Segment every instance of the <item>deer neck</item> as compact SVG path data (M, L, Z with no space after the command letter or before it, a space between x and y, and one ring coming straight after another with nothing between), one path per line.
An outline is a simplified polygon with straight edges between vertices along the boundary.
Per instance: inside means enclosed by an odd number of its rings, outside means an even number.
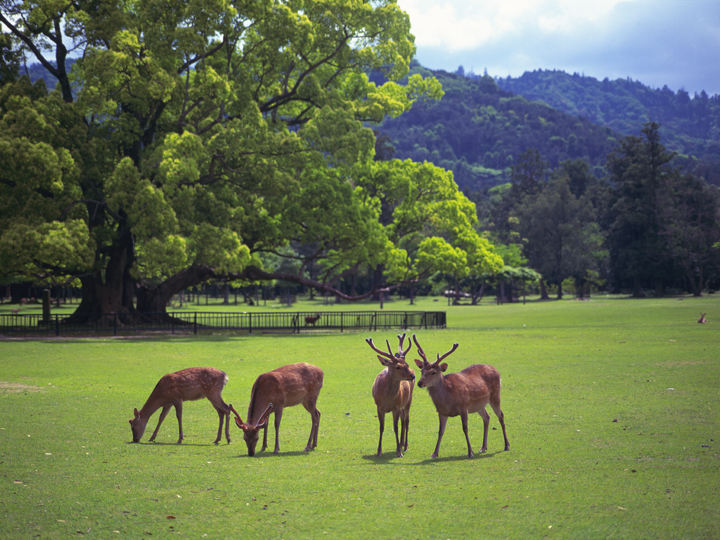
M450 402L452 395L449 384L444 375L441 375L440 381L437 384L427 387L428 392L430 396L437 408L441 404L446 404Z

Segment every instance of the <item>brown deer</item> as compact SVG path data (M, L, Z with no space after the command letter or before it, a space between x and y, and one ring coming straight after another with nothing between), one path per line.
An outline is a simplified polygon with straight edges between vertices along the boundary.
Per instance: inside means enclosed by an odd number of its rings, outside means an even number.
M218 444L222 437L223 420L226 420L226 439L230 444L230 421L229 417L232 406L225 403L222 398L221 393L228 380L227 374L219 369L205 367L195 367L186 369L163 376L155 387L141 411L134 409L134 418L130 420L131 429L134 443L138 443L144 434L149 418L162 406L162 411L156 428L149 442L154 441L162 423L171 407L175 407L179 428L179 434L178 445L183 441L182 414L182 405L184 401L192 401L207 398L216 410L219 417L219 425L217 437L214 443Z
M307 363L298 363L284 366L259 376L252 387L250 402L247 415L247 423L243 422L239 414L233 409L238 427L243 430L249 456L254 456L260 429L264 429L263 443L261 452L267 448L267 436L268 418L271 413L275 413L275 442L274 453L279 453L279 429L284 408L302 404L311 415L312 425L309 439L305 451L313 450L317 445L318 432L321 413L317 408L317 400L323 384L323 373L321 369Z
M412 402L412 397L415 374L405 361L405 357L412 345L411 341L408 345L407 349L403 351L403 342L406 334L396 336L399 340L399 350L394 356L389 343L386 339L389 354L375 347L371 338L365 339L369 346L378 354L377 358L385 368L375 379L372 389L372 394L376 404L379 423L379 441L377 453L378 458L382 453L382 441L386 413L392 413L394 430L396 439L396 451L397 457L403 457L403 452L408 450L409 410ZM401 434L398 438L398 419L401 423Z
M315 326L316 322L321 318L321 315L317 314L319 315L305 317L305 324L306 326L310 325Z
M701 313L701 315L697 322L700 323L707 323L707 321L705 317L706 313Z
M462 425L468 448L468 457L472 458L474 454L468 436L468 414L478 412L483 419L484 427L484 439L480 453L486 452L487 446L489 415L485 409L489 403L497 416L503 431L505 442L505 451L509 450L509 442L507 438L503 413L500 407L500 396L501 382L499 372L492 366L480 364L472 365L458 373L443 375L448 367L446 363L439 363L457 349L458 343L454 344L450 351L441 356L438 353L436 362L429 363L414 334L413 339L423 362L415 360L422 373L418 386L427 388L439 416L439 431L438 440L432 458L437 458L448 417L461 416Z

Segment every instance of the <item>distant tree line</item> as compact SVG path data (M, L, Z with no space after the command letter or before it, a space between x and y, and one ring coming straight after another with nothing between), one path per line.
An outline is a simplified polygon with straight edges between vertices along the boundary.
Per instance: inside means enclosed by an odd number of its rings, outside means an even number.
M600 179L592 174L588 163L582 160L567 160L552 170L535 149L523 153L512 167L512 183L489 189L476 197L481 227L491 235L498 244L517 245L527 259L527 265L542 274L544 281L557 288L558 298L563 296L563 283L571 282L579 296L587 292L590 285L599 285L612 292L627 292L638 298L649 294L661 296L670 292L688 292L699 296L705 289L720 287L720 189L674 165L674 155L661 144L658 123L646 123L640 136L626 136L607 157L606 164L609 175Z

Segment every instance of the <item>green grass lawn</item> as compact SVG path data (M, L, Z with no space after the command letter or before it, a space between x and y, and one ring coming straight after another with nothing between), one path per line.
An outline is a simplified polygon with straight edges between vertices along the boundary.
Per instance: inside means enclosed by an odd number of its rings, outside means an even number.
M0 538L168 538L430 538L434 539L487 538L720 538L720 297L631 300L605 296L586 301L448 307L445 300L420 299L414 307L404 300L386 304L385 309L448 310L448 329L418 331L418 339L429 356L448 351L455 341L461 346L446 360L453 372L473 363L492 363L503 376L503 406L511 449L504 453L502 435L493 412L487 453L468 460L459 418L450 419L438 459L431 460L439 421L427 391L416 387L410 415L410 447L403 458L396 458L390 416L386 420L383 458L376 458L378 423L370 389L381 366L363 338L397 345L396 332L268 334L146 338L1 340L0 350ZM287 409L282 419L280 455L266 452L249 459L239 428L232 426L233 443L214 445L218 417L207 400L184 405L184 443L178 446L174 411L166 418L156 443L147 443L159 415L152 416L142 444L131 444L129 421L134 407L141 407L162 374L193 366L213 366L228 372L230 379L223 396L245 416L252 383L260 373L301 360L323 368L326 380L317 405L322 413L317 451L304 453L311 419L302 407ZM482 444L482 420L475 414L470 419L470 440L477 451ZM289 309L357 309L361 306L306 304ZM704 311L709 324L695 322Z

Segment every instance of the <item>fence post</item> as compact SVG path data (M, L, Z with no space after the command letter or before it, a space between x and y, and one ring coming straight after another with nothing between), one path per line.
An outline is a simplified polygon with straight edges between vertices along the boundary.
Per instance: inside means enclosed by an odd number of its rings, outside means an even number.
M55 314L55 324L56 336L57 338L60 334L59 329L59 315Z
M194 331L194 335L197 335L197 312L195 312L194 315L194 321L193 325ZM199 294L198 297L199 299Z
M252 333L252 314L250 311L248 314L249 318L248 321L248 325L249 333Z
M340 324L341 334L344 330L344 323L343 312L340 312Z

